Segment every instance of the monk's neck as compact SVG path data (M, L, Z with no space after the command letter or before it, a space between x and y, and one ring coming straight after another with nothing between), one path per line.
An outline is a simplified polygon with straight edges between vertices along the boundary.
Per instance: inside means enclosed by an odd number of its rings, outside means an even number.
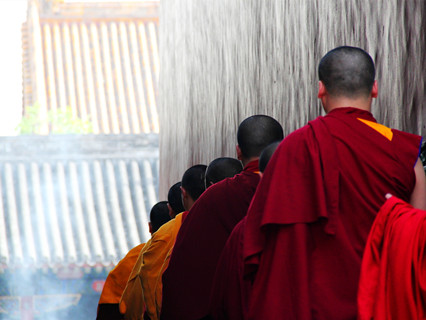
M242 165L243 163L243 168L245 168L247 164L249 164L251 162L259 159L259 157L251 157L253 158L245 159L241 159Z
M351 107L371 112L371 105L372 99L363 97L359 98L337 97L328 97L327 101L323 101L323 106L326 113L328 113L333 110L339 108L347 107Z
M189 197L189 196L184 199L183 200L183 205L185 210L188 211L190 210L195 202L196 201L191 198L192 197Z

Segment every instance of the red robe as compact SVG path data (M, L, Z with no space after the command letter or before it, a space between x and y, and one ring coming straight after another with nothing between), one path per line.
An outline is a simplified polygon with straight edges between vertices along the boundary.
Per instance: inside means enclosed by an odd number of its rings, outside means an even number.
M245 216L259 181L258 166L258 161L253 161L248 164L240 174L217 183L208 188L195 203L189 212L177 236L168 267L163 275L163 293L161 315L161 319L185 320L200 319L208 313L210 292L217 262L228 237L236 224Z
M410 205L395 197L391 197L382 207L374 223L369 236L362 262L358 299L359 320L414 319L426 319L426 211L415 209Z
M415 184L414 168L420 149L421 137L390 129L378 124L369 112L349 107L335 109L324 117L320 117L286 137L271 158L248 211L244 239L245 275L254 281L249 306L248 319L283 319L321 319L355 319L357 313L356 300L361 260L367 237L372 223L388 192L408 201Z
M213 283L213 288L211 292L210 309L209 315L211 319L220 320L225 320L229 319L236 320L241 320L245 319L248 308L248 299L251 287L251 282L244 279L243 274L244 261L243 260L243 240L246 217L244 217L235 227L229 237L217 266Z

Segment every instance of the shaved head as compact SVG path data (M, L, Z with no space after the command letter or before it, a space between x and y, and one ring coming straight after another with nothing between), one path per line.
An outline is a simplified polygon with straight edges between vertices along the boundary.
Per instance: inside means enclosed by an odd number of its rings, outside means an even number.
M171 187L170 188L168 194L168 202L171 208L174 212L176 214L183 212L185 210L182 203L181 191L180 186L181 188L181 182L177 182Z
M329 94L333 96L343 96L353 98L360 96L367 96L371 93L375 78L375 69L373 60L368 53L361 49L356 47L342 46L329 51L321 60L318 68L319 80L322 81Z
M205 191L205 174L207 166L199 164L200 165L195 165L186 170L182 178L182 186L194 201L198 199L201 194Z
M271 117L264 115L254 115L241 122L238 129L237 136L238 144L243 156L247 159L255 157L259 157L263 149L271 143L283 139L283 129L279 122Z
M212 184L216 183L226 178L231 177L241 172L243 168L242 163L238 160L234 158L225 157L221 157L216 159L211 162L207 168L205 177L206 183L206 188Z
M262 152L259 158L259 171L263 173L272 156L279 145L281 141L277 141L267 146Z
M156 232L163 224L167 222L171 219L169 215L169 210L167 205L167 201L160 201L151 208L150 215L151 229L152 233Z

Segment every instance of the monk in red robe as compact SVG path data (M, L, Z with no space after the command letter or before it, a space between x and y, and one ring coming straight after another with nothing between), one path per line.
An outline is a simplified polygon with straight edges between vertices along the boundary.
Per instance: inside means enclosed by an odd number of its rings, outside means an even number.
M187 213L194 203L205 190L205 179L206 165L199 164L193 166L186 170L182 178L181 187L181 198L185 211L177 215L171 220L165 224L152 236L151 241L147 244L148 248L139 256L137 264L140 266L137 277L140 279L135 283L140 283L141 287L136 290L127 293L127 299L139 301L145 305L145 315L143 318L147 318L154 320L158 320L157 309L157 303L162 303L156 301L156 291L161 289L162 283L158 282L158 278L161 274L162 267L167 255L173 246L178 232ZM140 318L136 319L142 319L142 314L140 314Z
M251 282L244 278L243 241L244 231L247 215L235 226L223 250L215 272L212 291L211 291L209 319L222 320L230 319L237 320L241 320L245 319L248 308L248 302L251 286ZM259 158L259 170L262 175L270 159L278 146L280 142L278 141L271 144L263 150Z
M227 178L233 177L237 174L241 173L243 169L242 165L240 161L234 158L226 157L217 158L210 162L206 170L205 181L206 189L215 184Z
M380 210L370 232L362 262L361 272L358 295L359 320L369 320L406 319L417 320L426 319L426 211L413 208L410 204L395 197L388 195L388 199Z
M181 223L176 223L175 228L177 229L176 234L185 219L188 212L201 194L194 192L196 186L191 186L195 184L199 185L201 183L203 187L210 187L214 184L226 178L235 176L243 170L241 162L233 158L224 157L215 159L211 162L205 171L205 180L204 175L190 172L191 168L186 171L182 178L182 198L186 211L182 214ZM163 245L164 249L167 249L167 253L165 256L157 252L158 258L163 257L163 263L160 269L152 269L152 272L155 272L157 277L154 290L150 292L144 285L145 281L142 281L144 299L147 307L146 312L151 320L158 319L160 316L162 301L162 273L167 269L176 236L174 233L174 238L171 238L172 242L167 248ZM151 309L147 299L149 297L155 301L155 306ZM141 269L140 275L142 279L144 278L143 267ZM203 181L196 181L201 178Z
M390 193L420 208L425 208L426 188L424 171L418 159L421 137L385 127L377 123L370 111L372 100L378 93L374 64L370 56L362 49L351 47L339 47L325 55L319 65L319 90L318 95L327 114L318 118L286 137L279 146L268 165L248 211L244 237L244 273L253 283L249 304L248 319L325 319L329 320L357 319L357 291L362 257L368 234L378 211L384 202L386 193Z
M237 153L244 166L243 171L234 177L226 179L209 187L195 203L189 212L178 234L168 267L163 275L163 293L161 315L161 319L186 320L199 319L207 315L209 306L210 293L216 265L227 239L235 225L245 216L259 181L258 157L263 149L272 142L283 139L283 131L281 126L277 121L270 117L262 115L257 115L245 119L239 126L237 136L238 142Z

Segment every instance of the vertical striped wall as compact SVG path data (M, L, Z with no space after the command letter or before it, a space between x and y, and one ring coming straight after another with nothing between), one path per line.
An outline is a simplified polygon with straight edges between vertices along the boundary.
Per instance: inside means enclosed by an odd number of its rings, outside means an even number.
M235 156L236 132L237 126L246 117L260 112L277 118L283 125L287 134L322 113L316 97L318 78L316 68L321 57L329 50L340 45L353 45L365 48L376 61L380 95L373 107L373 112L380 122L393 127L415 133L426 133L424 125L426 117L425 110L426 53L425 49L426 5L425 1L409 0L405 1L393 0L386 1L352 0L345 1L329 0L274 0L270 1L252 0L215 1L201 0L162 0L160 6L160 51L159 110L161 127L160 138L160 195L164 195L169 185L180 178L186 168L195 163L207 163L218 156Z

